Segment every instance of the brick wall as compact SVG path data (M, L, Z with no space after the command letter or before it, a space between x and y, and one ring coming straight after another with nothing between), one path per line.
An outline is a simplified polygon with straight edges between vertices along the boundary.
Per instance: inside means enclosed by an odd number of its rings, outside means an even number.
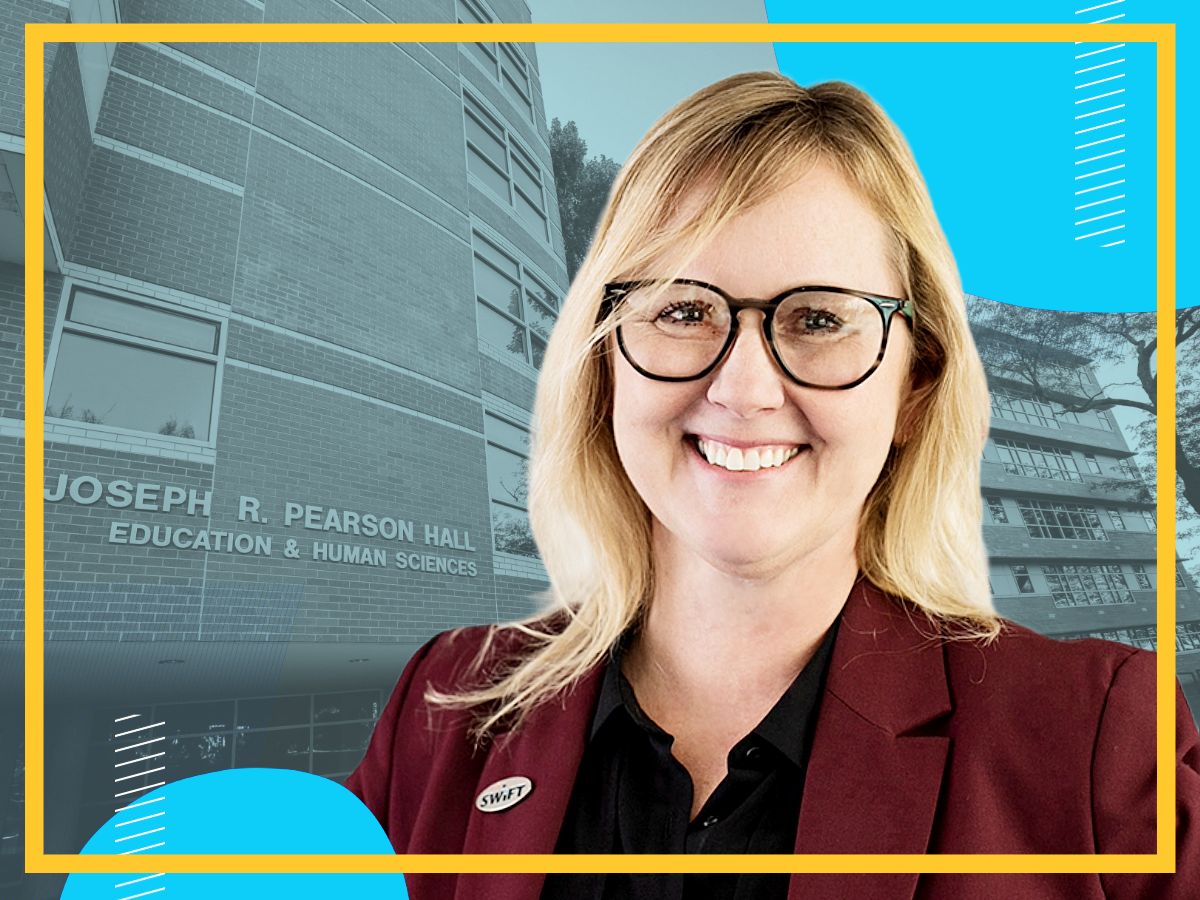
M92 146L90 127L82 89L81 77L74 43L66 43L60 48L46 90L46 108L44 121L45 175L46 193L60 245L65 253L69 252L72 224L80 203L84 177Z
M24 43L24 23L59 23L68 20L68 9L39 0L6 0L0 7L0 132L24 136L24 70L25 66ZM49 83L59 44L52 43L44 46L43 54L44 86Z

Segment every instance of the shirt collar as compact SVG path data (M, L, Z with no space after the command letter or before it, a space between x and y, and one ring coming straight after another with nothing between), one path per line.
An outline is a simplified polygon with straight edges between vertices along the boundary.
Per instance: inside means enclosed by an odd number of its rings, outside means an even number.
M839 613L811 658L789 687L752 733L773 746L798 767L804 767L841 617ZM637 724L648 732L669 737L640 707L631 686L621 671L621 661L632 635L628 632L613 648L607 665L588 739L593 740L606 723L618 710L622 710Z

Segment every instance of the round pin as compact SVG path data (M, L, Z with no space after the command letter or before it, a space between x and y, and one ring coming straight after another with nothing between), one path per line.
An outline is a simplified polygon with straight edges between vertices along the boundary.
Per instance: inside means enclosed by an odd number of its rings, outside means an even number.
M494 783L485 788L476 798L475 805L478 810L489 813L502 811L508 809L527 798L532 793L533 783L529 778L522 776L511 776Z

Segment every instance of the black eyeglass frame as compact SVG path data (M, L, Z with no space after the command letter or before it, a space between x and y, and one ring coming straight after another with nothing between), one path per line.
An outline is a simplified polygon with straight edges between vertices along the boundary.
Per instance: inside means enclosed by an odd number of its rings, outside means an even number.
M603 301L598 321L608 318L626 296L635 290L656 285L678 284L696 286L713 292L724 299L732 314L730 330L724 345L711 364L696 375L684 377L656 375L642 368L632 357L624 341L620 324L616 329L617 342L624 357L638 373L653 380L668 382L686 382L701 379L716 369L726 358L736 340L740 323L739 314L743 309L754 309L764 312L763 331L772 355L782 372L799 386L821 390L848 390L864 382L877 370L885 356L891 320L898 311L912 323L914 315L912 300L876 295L839 287L819 285L800 286L791 288L768 300L733 297L715 285L692 279L673 279L668 282L649 280L610 283L605 285ZM797 377L784 362L774 341L773 320L775 311L782 302L793 295L812 292L833 293L853 296L870 302L881 316L883 328L881 345L877 358L865 374L848 384L835 386L813 384Z

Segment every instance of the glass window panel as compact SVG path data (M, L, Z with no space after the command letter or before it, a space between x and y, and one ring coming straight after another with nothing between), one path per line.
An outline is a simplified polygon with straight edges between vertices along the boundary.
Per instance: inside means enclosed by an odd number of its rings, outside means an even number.
M533 115L533 109L531 103L522 92L513 79L514 73L505 66L502 84L506 94L514 103L519 108L525 113L528 118L532 119Z
M488 443L486 448L489 489L492 499L523 507L527 506L528 486L528 461L522 457Z
M473 235L473 248L475 255L487 261L491 266L509 277L514 281L518 281L520 276L517 263L487 241L482 239L477 235Z
M517 192L515 205L519 215L540 238L545 239L547 231L546 220L540 211L528 201L524 194Z
M537 558L538 554L531 527L526 513L497 503L492 503L492 520L495 548L498 551Z
M998 497L987 497L986 501L993 523L998 524L1008 524L1008 518L1003 506L1002 500Z
M525 284L528 291L538 300L552 310L558 310L559 304L556 295L534 278L526 270L525 277Z
M493 134L500 136L504 135L504 130L500 123L476 101L468 94L464 94L464 107L480 121L489 128Z
M548 338L556 322L556 317L552 312L534 299L532 295L527 294L526 311L526 321L532 330L544 338Z
M505 62L506 66L511 66L514 70L514 74L519 80L523 79L526 68L524 61L518 54L511 44L503 43L499 45L505 57ZM523 83L528 89L528 82L526 78Z
M544 210L543 196L539 183L532 178L524 166L517 162L513 170L517 185L522 191L527 200L539 210Z
M64 331L61 337L46 414L140 431L208 441L216 369L215 363L205 362Z
M457 10L459 19L464 22L470 22L480 24L485 24L491 21L484 11L478 8L467 0L457 0Z
M310 695L272 697L243 700L238 701L238 729L308 724L311 720L311 708Z
M531 335L531 350L534 368L540 369L543 364L546 346L546 343L535 335Z
M211 353L217 352L218 324L160 309L79 291L73 297L68 318L73 321L189 349Z
M474 260L475 283L477 295L495 307L508 313L518 320L522 318L520 291L515 280L511 281L476 256Z
M522 326L511 321L480 302L477 306L477 318L480 338L497 350L509 352L516 359L524 363L528 363L525 344L525 330Z
M497 63L495 58L485 45L473 42L468 42L463 45L466 50L480 62L483 66L493 77L497 77Z
M1085 453L1084 455L1087 466L1089 470L1092 474L1101 474L1101 469L1094 454L1090 453Z
M497 170L472 147L468 147L468 170L482 181L492 190L508 203L509 191L507 178Z
M488 440L524 454L528 454L530 450L530 432L491 415L485 413L485 433Z
M161 721L165 722L162 731L155 731L154 734L174 735L204 733L221 730L231 730L234 725L234 701L217 701L219 702L183 704L156 708L152 721L156 722Z
M150 783L161 780L172 781L210 772L230 769L232 762L232 734L207 734L187 737L170 738L166 743L166 752L152 768L165 762L166 772L152 773Z
M503 132L494 133L481 125L474 116L469 114L465 116L466 128L466 135L480 154L489 160L502 172L507 171L507 158L502 137Z
M313 722L341 721L368 719L373 720L379 717L379 695L377 691L358 692L315 695L313 699Z
M374 725L370 722L360 722L328 725L316 725L313 729L313 773L320 774L352 771L364 757Z
M309 771L310 739L310 727L266 731L247 731L236 733L236 764L238 768L249 767L278 768Z

